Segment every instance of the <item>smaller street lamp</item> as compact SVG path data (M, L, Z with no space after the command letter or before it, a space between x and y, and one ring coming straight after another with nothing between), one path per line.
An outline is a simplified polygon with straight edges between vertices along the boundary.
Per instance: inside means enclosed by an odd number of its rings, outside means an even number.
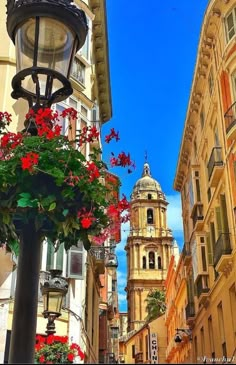
M192 330L190 329L181 328L177 328L176 331L177 331L175 335L174 341L177 343L181 343L183 341L182 334L183 333L187 336L190 341L192 340Z
M51 275L50 279L45 281L44 284L41 284L41 290L43 298L44 308L44 313L43 311L44 318L48 318L47 328L45 332L49 335L55 333L55 322L54 324L55 319L61 316L62 301L68 290L68 280L61 276L62 272L61 270L50 270Z

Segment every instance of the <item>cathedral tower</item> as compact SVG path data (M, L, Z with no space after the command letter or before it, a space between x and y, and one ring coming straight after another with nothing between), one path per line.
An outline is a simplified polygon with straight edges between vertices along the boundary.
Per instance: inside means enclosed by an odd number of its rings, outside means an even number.
M144 323L147 315L146 308L147 303L145 301L150 291L154 289L158 289L163 290L169 263L174 246L172 232L167 226L167 207L168 203L159 183L151 176L149 164L145 162L142 177L136 182L131 195L131 206L130 231L125 248L127 252L127 285L128 317L128 331L139 329Z

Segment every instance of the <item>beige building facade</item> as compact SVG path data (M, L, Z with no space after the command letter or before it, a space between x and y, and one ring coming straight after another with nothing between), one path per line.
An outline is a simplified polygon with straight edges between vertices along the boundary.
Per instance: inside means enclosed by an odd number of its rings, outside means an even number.
M184 235L185 241L182 254L187 291L187 295L183 292L183 298L187 298L185 313L186 322L192 329L192 358L194 363L209 363L214 361L220 363L227 361L236 362L236 112L235 106L236 98L236 0L211 0L208 4L202 25L196 63L185 123L174 184L174 188L181 193L182 203Z

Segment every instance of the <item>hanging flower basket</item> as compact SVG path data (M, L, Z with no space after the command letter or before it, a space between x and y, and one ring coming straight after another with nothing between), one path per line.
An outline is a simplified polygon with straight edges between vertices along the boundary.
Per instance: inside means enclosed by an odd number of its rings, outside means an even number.
M23 132L14 133L7 131L11 121L11 116L7 113L0 113L0 243L15 251L17 250L19 233L24 224L33 224L44 240L45 236L58 246L63 241L66 251L81 239L86 249L90 248L91 241L102 243L116 225L129 218L122 216L122 212L128 209L129 205L125 197L120 200L114 199L113 191L120 187L110 181L105 183L108 172L106 163L98 159L102 151L94 147L88 162L80 151L80 147L85 143L92 143L99 138L99 133L95 127L87 127L77 131L76 137L70 139L66 136L61 134L61 128L58 124L58 114L48 109L41 109L36 113L32 110L26 117L25 128ZM122 152L116 159L113 155L110 166L135 167L129 156ZM69 118L69 131L75 128L77 115L75 109L67 108L60 116ZM112 129L110 134L105 138L108 143L113 139L119 140L118 134Z
M82 361L84 358L84 354L79 345L73 343L69 345L67 336L59 336L49 335L48 337L44 337L39 335L36 337L35 354L35 359L36 363L43 364L68 364L74 362L75 357L79 357Z

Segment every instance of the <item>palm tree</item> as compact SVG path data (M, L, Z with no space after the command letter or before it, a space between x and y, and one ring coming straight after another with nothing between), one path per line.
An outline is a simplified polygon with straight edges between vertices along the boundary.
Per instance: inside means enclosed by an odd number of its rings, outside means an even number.
M153 289L155 290L150 291L145 301L146 302L147 302L146 310L148 313L147 317L145 318L147 321L151 321L157 318L163 314L163 312L164 314L166 309L165 300L165 292L157 289Z

